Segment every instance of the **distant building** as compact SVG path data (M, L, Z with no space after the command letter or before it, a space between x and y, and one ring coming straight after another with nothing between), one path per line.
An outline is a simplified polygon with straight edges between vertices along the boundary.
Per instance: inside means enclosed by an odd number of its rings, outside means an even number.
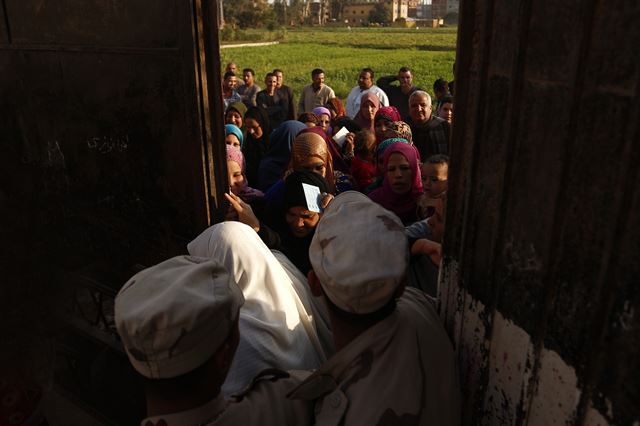
M410 18L416 18L417 14L417 11L420 6L420 1L418 0L408 0L407 5L407 16Z
M318 0L310 3L309 18L309 23L312 25L323 25L330 21L331 17L330 12L330 4L329 0Z
M448 13L458 13L459 9L459 0L432 0L431 14L431 18L436 19L440 18L444 18Z
M368 22L369 14L376 4L377 2L362 2L349 4L344 6L341 19L350 25L358 25ZM390 4L392 13L392 22L399 18L408 18L408 0L387 0L380 3Z

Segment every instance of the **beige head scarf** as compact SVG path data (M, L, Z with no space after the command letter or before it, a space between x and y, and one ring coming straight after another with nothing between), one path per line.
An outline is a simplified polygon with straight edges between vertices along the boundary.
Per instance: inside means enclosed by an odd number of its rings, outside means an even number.
M311 132L306 132L298 135L295 139L292 145L291 160L291 169L296 170L300 170L309 157L316 157L322 160L325 164L326 169L325 176L323 176L329 185L329 188L332 193L335 193L335 177L333 169L333 161L325 140L319 134Z

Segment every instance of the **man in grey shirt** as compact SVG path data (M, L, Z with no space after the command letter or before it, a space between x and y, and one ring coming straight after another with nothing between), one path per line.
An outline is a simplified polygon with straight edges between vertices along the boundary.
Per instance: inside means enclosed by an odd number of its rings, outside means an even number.
M312 78L312 84L305 86L302 91L299 103L299 113L310 112L316 107L324 105L328 100L336 97L332 88L324 84L325 76L324 71L318 68L313 70L311 74Z

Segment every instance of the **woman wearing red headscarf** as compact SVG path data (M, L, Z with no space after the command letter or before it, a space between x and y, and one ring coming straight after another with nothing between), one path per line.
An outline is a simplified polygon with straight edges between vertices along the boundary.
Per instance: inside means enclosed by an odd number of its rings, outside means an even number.
M407 225L419 220L417 202L423 191L418 161L418 153L414 146L405 143L397 142L389 146L384 152L384 173L382 186L369 194L370 198L385 208L393 212Z
M401 118L400 114L396 107L392 106L388 106L379 108L374 117L374 131L376 136L376 140L378 144L388 138L397 137L393 134L392 127L394 122L400 122Z

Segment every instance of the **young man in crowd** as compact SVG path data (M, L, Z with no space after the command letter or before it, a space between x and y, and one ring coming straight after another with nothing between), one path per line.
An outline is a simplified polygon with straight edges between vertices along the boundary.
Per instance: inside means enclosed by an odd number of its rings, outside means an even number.
M429 94L423 91L416 91L409 97L409 111L410 117L407 123L410 125L414 144L420 153L420 158L424 159L436 154L449 154L449 146L450 126L448 122L432 114L432 109L431 98Z
M325 76L323 69L318 68L313 70L311 74L312 80L312 84L305 86L302 91L299 103L299 113L307 112L311 112L315 107L322 106L331 98L335 98L335 94L332 88L324 84Z
M245 84L237 88L237 92L241 97L243 102L247 107L256 106L256 95L261 89L255 82L255 73L253 69L249 68L245 68L243 71L243 79Z
M450 95L444 95L440 101L440 106L437 112L437 116L447 121L451 126L453 119L453 114L454 110L453 97Z
M115 323L127 355L133 367L142 377L145 392L148 418L142 421L142 425L173 426L219 425L308 424L312 414L312 405L285 399L284 394L301 381L277 370L262 374L254 380L251 388L243 393L240 402L226 402L220 391L229 370L240 339L239 311L244 302L244 298L232 275L216 260L186 256L178 256L139 272L124 285L115 299Z
M440 111L439 110L442 104L442 99L449 94L447 81L439 77L434 83L433 88L434 94L436 98L436 111Z
M235 62L231 62L227 64L225 68L225 72L232 72L237 76L239 73L237 65ZM245 83L241 80L237 80L237 88L242 86Z
M336 197L325 210L314 235L309 252L312 269L307 278L315 296L323 296L330 318L336 354L291 392L288 398L315 401L315 424L371 425L380 424L430 424L442 426L458 425L460 421L459 385L453 349L431 299L415 288L404 288L409 251L403 225L399 218L361 193L349 191Z
M225 72L222 87L224 107L225 112L228 106L236 102L242 101L241 96L237 92L237 78L235 74L231 71Z
M346 111L348 116L353 119L357 114L360 108L361 97L364 93L371 92L375 94L380 100L380 104L383 106L389 106L389 100L385 92L377 86L373 84L374 80L374 71L370 68L364 68L360 73L358 79L358 85L352 89L347 98L346 103Z
M417 90L422 90L412 84L412 75L411 70L407 67L401 67L397 75L391 76L384 76L379 78L376 83L388 96L389 104L396 107L400 113L403 121L407 121L409 116L408 103L410 95ZM399 81L399 85L391 85L394 81Z
M284 105L286 105L285 120L295 120L297 116L296 112L293 92L291 88L283 83L283 71L280 69L274 69L273 72L277 79L277 90L280 98L284 100Z
M277 77L272 73L267 73L265 79L265 89L259 92L256 97L257 106L263 109L267 112L272 129L276 129L286 118L286 106L285 99L282 99L277 89Z

